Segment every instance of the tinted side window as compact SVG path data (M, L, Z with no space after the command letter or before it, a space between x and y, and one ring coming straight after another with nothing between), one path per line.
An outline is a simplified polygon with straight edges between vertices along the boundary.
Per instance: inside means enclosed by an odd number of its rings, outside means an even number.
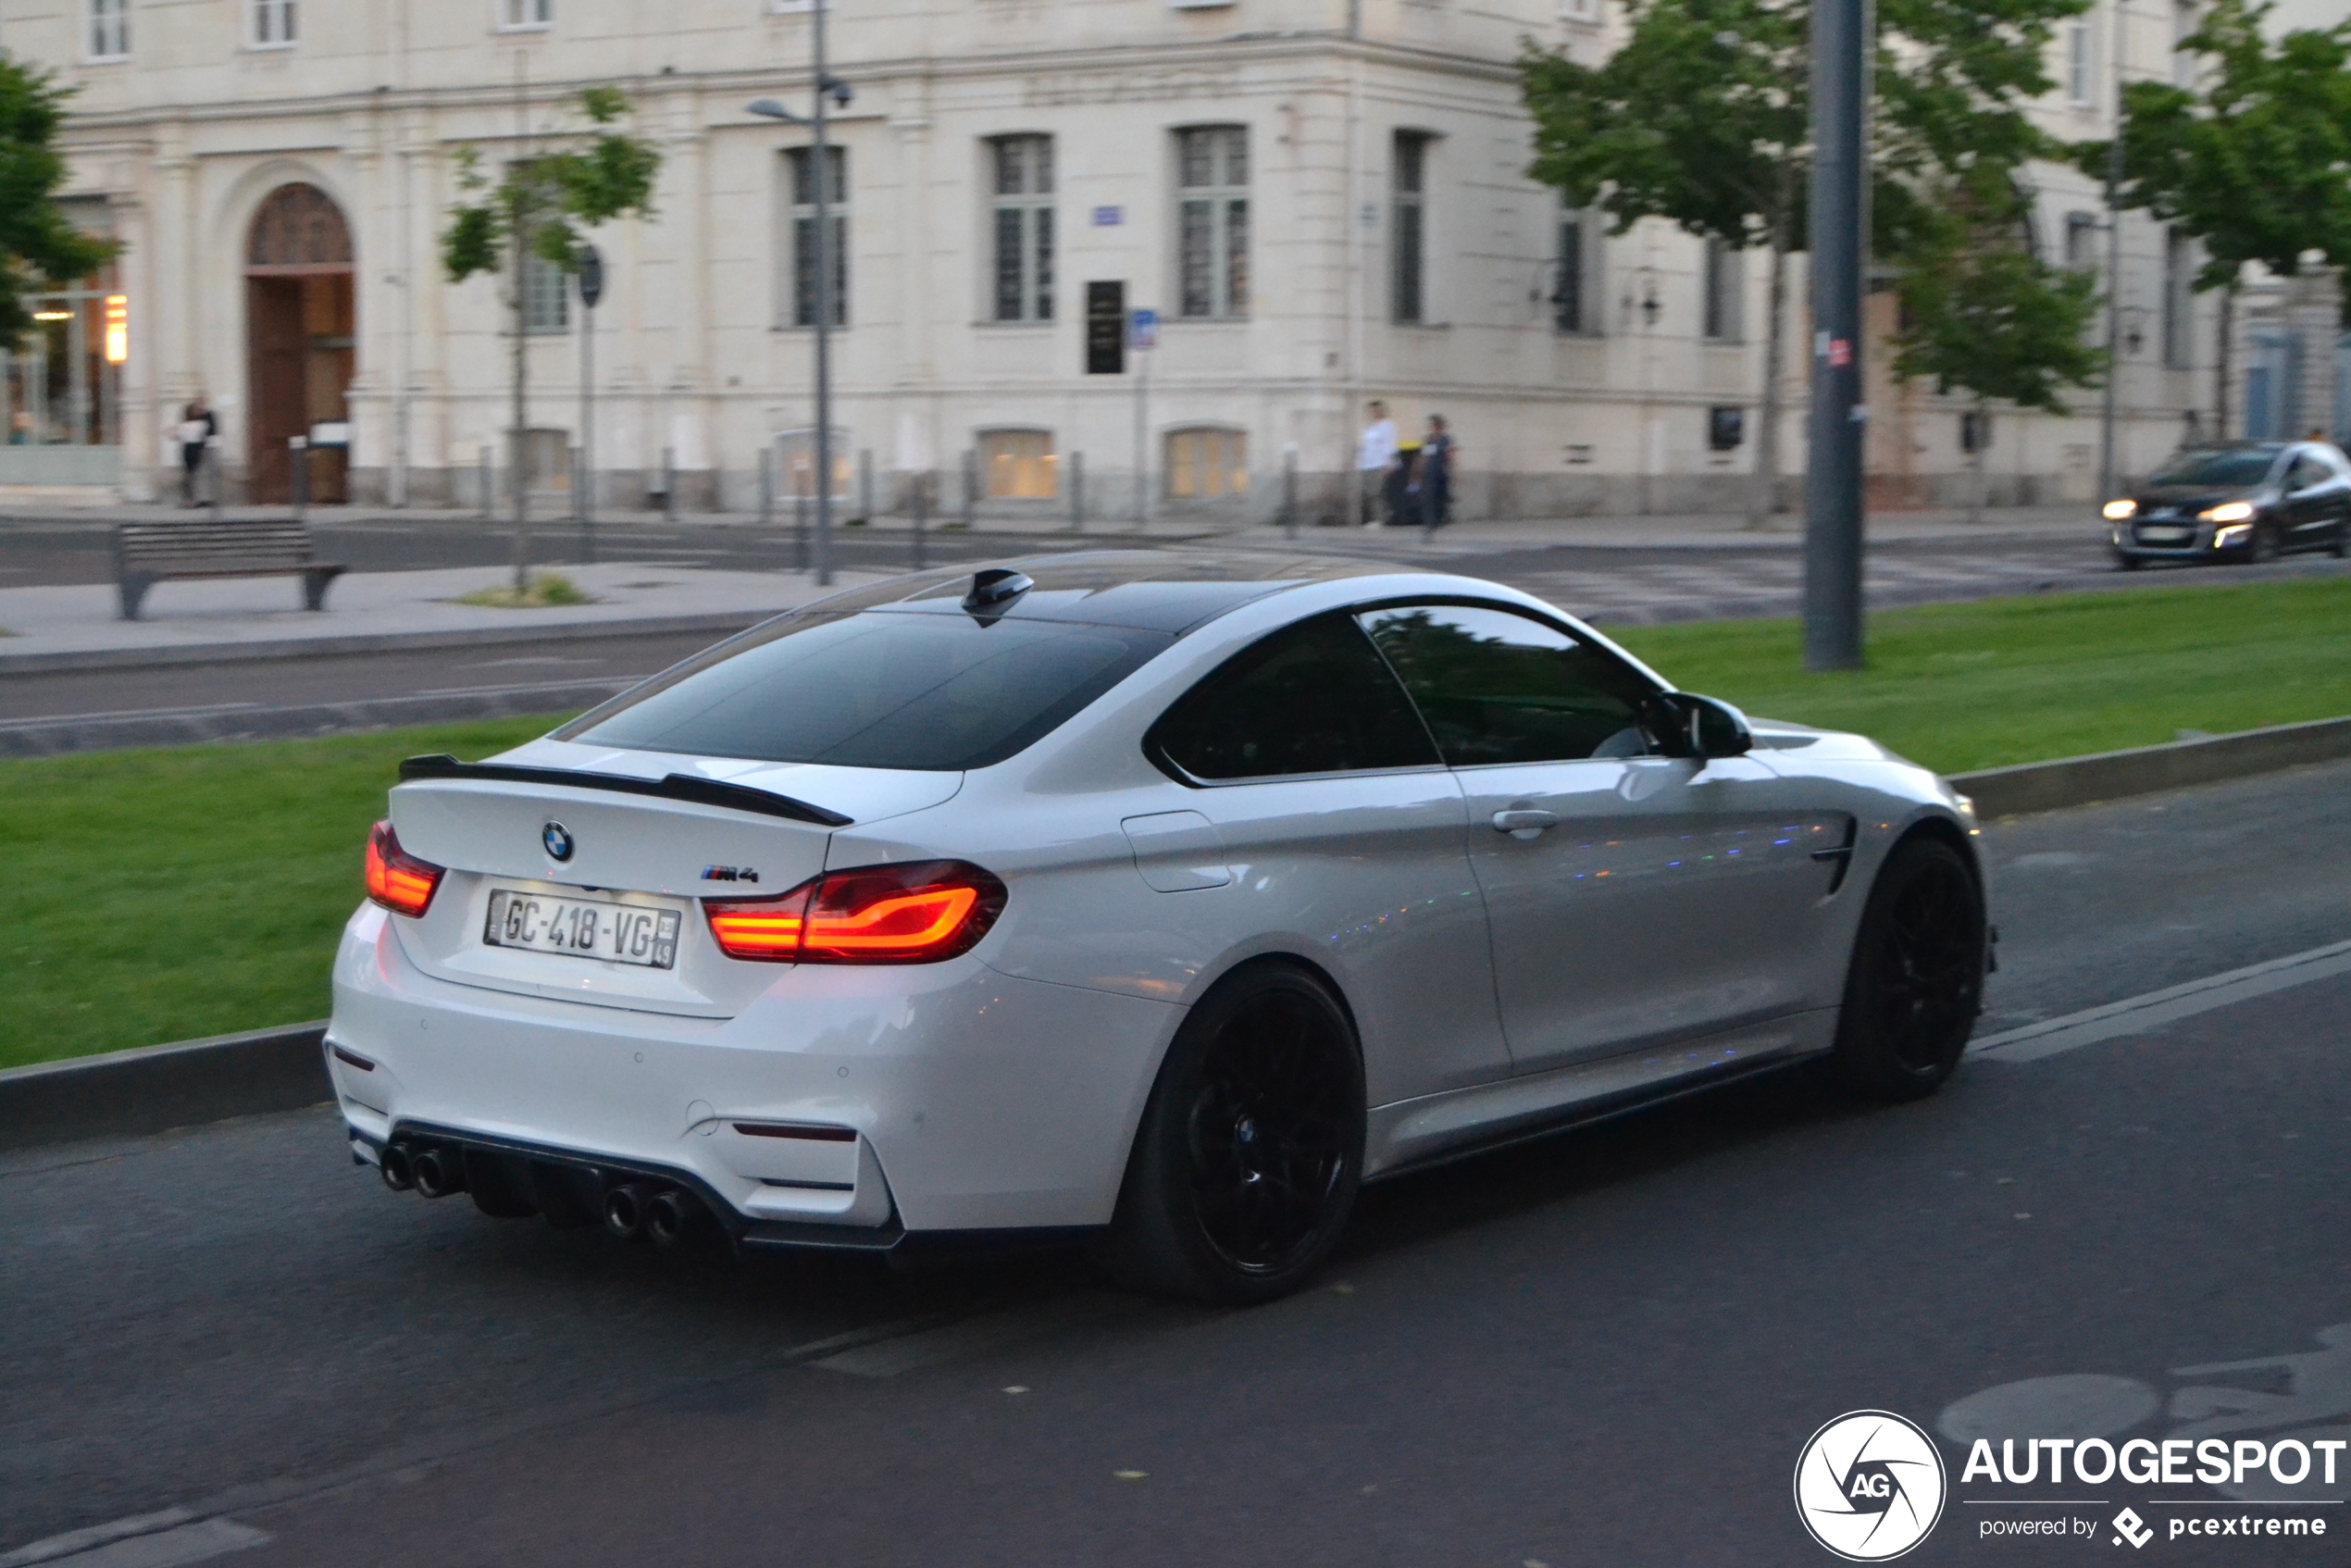
M1146 749L1194 778L1213 780L1432 765L1439 760L1395 677L1352 619L1340 614L1317 617L1272 634L1225 662L1171 706L1146 737Z
M1653 690L1648 681L1616 657L1542 622L1503 610L1437 604L1392 608L1362 616L1364 628L1400 676L1449 764L1457 766L1640 754L1648 746L1636 722L1637 704Z
M2334 476L2332 467L2314 454L2306 454L2295 460L2289 472L2285 485L2286 490L2290 492L2315 487L2330 481Z

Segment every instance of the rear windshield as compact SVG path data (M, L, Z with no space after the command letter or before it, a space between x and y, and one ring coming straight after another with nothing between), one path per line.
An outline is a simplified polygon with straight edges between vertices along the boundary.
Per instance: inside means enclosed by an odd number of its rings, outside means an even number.
M784 623L762 641L708 653L556 731L555 739L635 749L765 761L917 770L964 770L1003 761L1051 731L1174 641L1168 634L1112 627L1007 618L985 625L963 614L871 611L840 618Z
M2157 486L2208 486L2241 487L2259 484L2266 477L2278 454L2278 447L2182 454L2149 482Z

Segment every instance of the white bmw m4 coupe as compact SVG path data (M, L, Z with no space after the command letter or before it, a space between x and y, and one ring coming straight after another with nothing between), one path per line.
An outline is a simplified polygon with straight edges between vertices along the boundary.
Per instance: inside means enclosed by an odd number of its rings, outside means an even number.
M1859 737L1759 721L1671 684L1586 626L1527 594L1470 578L1266 555L1089 553L865 586L762 624L496 759L411 758L367 848L367 897L341 941L326 1053L355 1155L394 1188L669 1243L698 1229L736 1246L872 1250L1083 1239L1136 1287L1221 1301L1263 1300L1297 1287L1334 1248L1362 1182L1814 1056L1870 1097L1924 1095L1953 1072L1977 1015L1991 936L1971 804L1934 775Z

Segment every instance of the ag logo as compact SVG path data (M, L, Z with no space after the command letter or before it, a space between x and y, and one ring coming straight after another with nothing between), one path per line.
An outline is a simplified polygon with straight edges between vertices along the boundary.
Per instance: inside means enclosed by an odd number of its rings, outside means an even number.
M1938 1522L1947 1500L1947 1477L1940 1453L1922 1429L1899 1415L1881 1411L1860 1411L1835 1418L1815 1433L1802 1450L1795 1475L1795 1495L1800 1520L1823 1549L1847 1561L1874 1562L1899 1557L1925 1538Z

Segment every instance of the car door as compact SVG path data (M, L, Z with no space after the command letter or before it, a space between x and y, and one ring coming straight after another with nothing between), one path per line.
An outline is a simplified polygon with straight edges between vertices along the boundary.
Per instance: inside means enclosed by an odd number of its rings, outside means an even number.
M2351 502L2351 483L2339 475L2336 466L2315 449L2300 450L2289 468L2283 484L2286 524L2282 542L2289 549L2310 548L2329 542Z
M1401 678L1466 796L1471 859L1486 902L1499 1007L1515 1071L1539 1071L1769 1018L1806 1005L1804 952L1823 927L1822 908L1855 826L1850 816L1803 806L1802 787L1748 757L1699 760L1654 754L1636 717L1652 682L1607 650L1518 610L1457 602L1384 606L1361 619Z
M1146 735L1146 752L1187 785L1186 811L1125 824L1147 883L1166 890L1169 918L1216 918L1224 944L1306 952L1332 972L1354 1014L1362 1046L1369 1103L1375 1105L1507 1077L1511 1066L1495 1006L1485 912L1464 847L1466 818L1462 795L1393 674L1350 615L1337 611L1275 631L1227 660L1171 705ZM1213 840L1217 865L1201 875L1202 839Z

